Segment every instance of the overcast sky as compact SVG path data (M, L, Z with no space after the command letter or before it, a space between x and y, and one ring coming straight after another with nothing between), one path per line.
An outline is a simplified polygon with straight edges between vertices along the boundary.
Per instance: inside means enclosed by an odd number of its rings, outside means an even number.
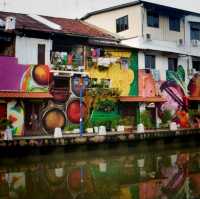
M131 2L131 0L0 0L0 10L3 11L7 11L25 13L43 14L44 15L63 17L72 18L79 18L86 14L86 13L115 5L121 4L124 3ZM188 10L200 13L200 0L149 0L147 1L156 2L160 4L161 4Z

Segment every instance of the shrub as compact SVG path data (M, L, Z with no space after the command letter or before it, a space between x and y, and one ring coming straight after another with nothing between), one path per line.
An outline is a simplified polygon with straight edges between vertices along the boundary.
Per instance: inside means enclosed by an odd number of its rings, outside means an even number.
M150 129L154 127L152 119L152 117L149 111L146 110L142 112L141 115L141 122L146 128Z

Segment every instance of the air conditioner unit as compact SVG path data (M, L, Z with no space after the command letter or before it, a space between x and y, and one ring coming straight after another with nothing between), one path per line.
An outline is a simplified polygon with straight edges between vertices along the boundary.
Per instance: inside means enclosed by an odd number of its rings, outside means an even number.
M200 40L199 42L199 40L192 40L191 42L193 47L198 47L199 45Z
M16 18L11 16L10 17L6 17L5 30L14 30L16 26Z
M152 40L151 35L152 34L148 33L144 36L146 36L146 40L149 41L151 41Z
M177 45L180 46L182 46L184 43L183 39L178 39L177 41Z

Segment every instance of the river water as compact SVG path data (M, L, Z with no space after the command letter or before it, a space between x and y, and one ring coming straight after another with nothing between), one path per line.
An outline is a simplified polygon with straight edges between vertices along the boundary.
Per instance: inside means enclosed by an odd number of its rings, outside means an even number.
M164 143L144 143L135 145L121 144L113 144L110 146L94 146L90 148L79 148L72 150L66 150L62 148L48 150L30 153L22 156L3 158L0 159L0 199L94 199L200 199L200 146L195 144L181 144L173 143L164 144L164 146L160 147Z

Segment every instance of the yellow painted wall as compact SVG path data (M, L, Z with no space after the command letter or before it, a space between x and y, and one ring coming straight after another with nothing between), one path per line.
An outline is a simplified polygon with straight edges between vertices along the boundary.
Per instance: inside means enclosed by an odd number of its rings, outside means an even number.
M99 71L98 66L89 68L88 67L87 71L89 74L90 78L96 78L100 81L102 79L110 79L111 81L111 87L113 88L117 88L121 91L121 95L123 96L127 96L129 95L130 85L134 79L134 73L130 68L128 69L123 68L120 63L114 63L107 69L103 71ZM122 52L124 51L119 52L115 51L111 52L109 50L111 57L118 57L116 58L124 57L128 57L128 59L131 55L131 53L129 52Z

